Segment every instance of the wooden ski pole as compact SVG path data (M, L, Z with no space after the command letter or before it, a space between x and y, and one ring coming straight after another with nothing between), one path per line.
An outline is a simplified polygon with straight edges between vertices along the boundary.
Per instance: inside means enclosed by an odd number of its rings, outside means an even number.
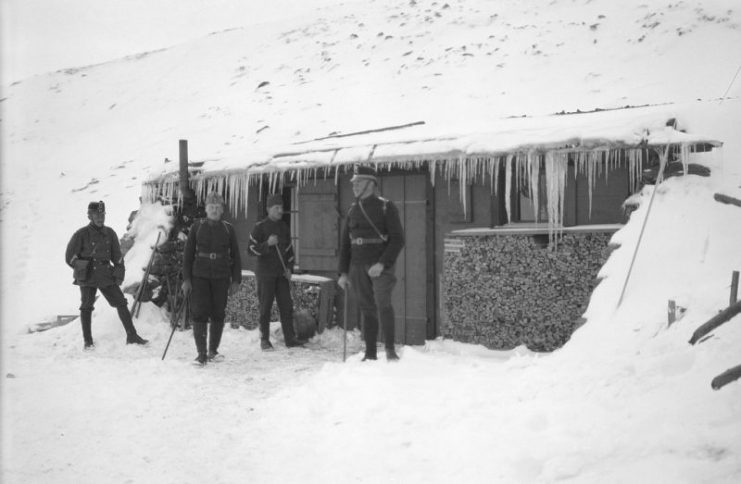
M346 360L347 346L347 328L348 306L348 289L347 285L350 282L346 282L346 287L343 289L344 293L343 316L343 364Z
M131 311L133 318L138 318L139 313L141 305L141 300L146 282L150 273L154 257L158 247L162 232L158 231L158 235L151 255L143 277L140 285L137 292Z
M280 248L279 247L277 243L275 246L279 259L284 270L284 274L288 280L288 274L289 272L282 256Z
M172 330L162 356L162 360L164 360L169 347L173 337L175 330L178 328L179 324L178 324L184 311L186 304L187 299L185 297L180 306L177 310L174 318L171 322Z

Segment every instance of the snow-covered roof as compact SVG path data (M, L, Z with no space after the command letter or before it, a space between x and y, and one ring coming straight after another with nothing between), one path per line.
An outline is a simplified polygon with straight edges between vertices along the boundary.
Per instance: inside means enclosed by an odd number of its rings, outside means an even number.
M651 146L708 144L721 147L722 142L699 134L683 132L672 115L670 106L647 106L641 107L536 117L506 118L491 126L481 126L478 131L466 133L447 133L440 127L417 122L401 126L381 127L354 134L337 134L314 140L300 141L275 149L273 153L245 154L241 156L206 161L193 178L197 180L241 174L260 177L265 174L315 170L359 163L373 163L379 166L415 162L421 163L483 157L488 158L558 151L575 152L603 151ZM155 184L166 183L178 175L174 172L154 177L144 183Z

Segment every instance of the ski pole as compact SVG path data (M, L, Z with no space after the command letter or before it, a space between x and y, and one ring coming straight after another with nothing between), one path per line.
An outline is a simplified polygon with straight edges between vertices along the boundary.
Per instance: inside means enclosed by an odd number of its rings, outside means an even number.
M279 246L276 243L276 251L278 255L279 259L284 270L284 274L288 280L288 270L283 259Z
M184 299L181 305L176 312L175 317L171 323L172 330L162 356L162 360L164 360L169 347L173 337L175 331L178 327L179 322L184 309L186 305L186 299Z
M347 280L346 282L346 286L344 289L343 321L343 364L346 360L347 346L347 328L348 306L348 301Z

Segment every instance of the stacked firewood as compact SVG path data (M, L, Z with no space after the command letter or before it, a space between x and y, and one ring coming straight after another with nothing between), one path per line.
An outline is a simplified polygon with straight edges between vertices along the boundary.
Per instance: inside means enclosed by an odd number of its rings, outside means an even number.
M259 321L259 304L257 296L255 277L242 277L241 289L228 299L226 311L226 321L231 323L232 327L242 326L248 329L254 329L258 327ZM305 334L311 332L309 328L302 327L313 325L315 330L320 311L320 285L294 280L290 284L294 310L294 324L299 334ZM277 304L273 304L271 316L271 321L279 321L280 317L277 308Z
M538 236L510 234L457 238L463 243L459 250L446 252L444 260L444 303L447 324L442 335L460 341L482 344L493 349L510 349L523 344L533 351L551 351L560 347L570 338L587 306L592 291L596 285L599 270L606 260L611 249L608 245L612 233L565 233L556 247L543 243Z

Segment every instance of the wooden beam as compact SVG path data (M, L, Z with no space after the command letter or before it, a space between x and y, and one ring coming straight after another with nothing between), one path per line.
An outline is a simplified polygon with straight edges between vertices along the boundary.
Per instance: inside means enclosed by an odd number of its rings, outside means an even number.
M711 383L711 387L715 390L717 390L721 388L727 384L733 382L741 377L741 365L739 365L734 367L727 370L713 379Z
M295 145L309 143L315 141L337 138L347 137L359 135L368 134L387 131L407 128L419 125L424 125L426 121L419 121L405 124L359 131L341 134L333 134L323 137L316 138L309 140L292 143Z
M738 199L730 196L719 193L715 193L714 195L714 199L719 202L727 204L735 205L736 206L741 207L741 200Z
M741 313L741 301L738 301L721 312L702 325L694 332L692 337L689 341L690 344L694 344L704 336L713 330L734 317L737 314Z

